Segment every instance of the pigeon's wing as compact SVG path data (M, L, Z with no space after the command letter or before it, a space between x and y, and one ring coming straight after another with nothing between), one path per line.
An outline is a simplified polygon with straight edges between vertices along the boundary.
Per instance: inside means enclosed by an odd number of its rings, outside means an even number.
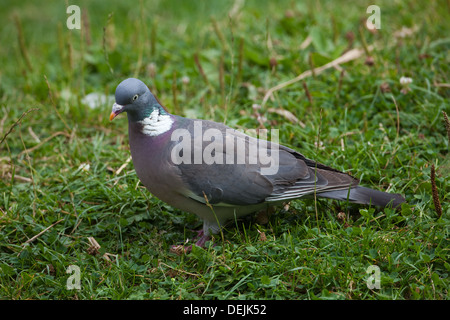
M293 184L287 185L283 184L283 179L278 183L279 177L275 175L272 179L274 182L274 189L270 196L266 197L266 201L280 201L307 196L315 193L320 194L327 191L340 190L348 191L351 188L353 188L358 185L359 181L353 177L347 174L322 164L306 158L301 154L287 147L279 145L280 150L287 153L295 158L297 162L304 163L308 170L308 173L301 179L297 179Z
M309 167L310 173L309 179L304 179L296 181L295 185L276 189L265 201L278 201L301 197L315 192L318 197L333 199L362 204L366 204L380 206L390 206L397 207L405 202L405 198L399 194L394 194L359 186L359 181L349 175L327 166L306 158L298 152L280 145L280 148L290 153L303 162ZM315 186L311 189L311 181L314 181ZM314 174L315 179L311 179Z
M261 203L273 192L274 185L270 178L264 175L264 166L261 162L258 155L258 140L222 125L205 121L197 121L197 125L202 123L203 129L201 142L192 137L191 151L188 159L184 153L184 161L178 165L181 177L187 186L188 196L198 201L206 203L206 199L210 204L226 206L231 205L249 205ZM307 171L306 165L296 161L294 157L287 157L283 154L280 159L285 168L284 173L287 177L288 170L293 184L295 177L300 179ZM189 128L188 132L194 132L196 128Z
M304 156L286 147L263 140L254 138L220 124L208 121L193 120L186 129L186 132L198 134L190 137L190 145L184 138L179 140L178 149L173 153L179 156L179 160L175 160L181 178L187 187L185 195L200 202L223 206L232 205L249 205L270 201L277 202L301 197L321 191L346 189L358 183L353 177L305 158Z

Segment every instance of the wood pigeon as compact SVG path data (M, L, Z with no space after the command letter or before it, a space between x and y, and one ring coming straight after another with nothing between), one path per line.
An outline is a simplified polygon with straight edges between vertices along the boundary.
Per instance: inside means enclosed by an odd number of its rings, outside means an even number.
M170 114L161 104L141 80L130 78L123 81L117 86L110 121L123 112L127 112L130 150L136 173L143 185L155 196L172 206L197 215L203 220L203 228L195 245L203 246L212 233L217 233L227 221L283 203L293 199L314 196L371 205L397 207L406 200L401 195L387 193L359 186L356 178L310 159L296 151L277 143L248 136L223 124L205 120L196 120Z

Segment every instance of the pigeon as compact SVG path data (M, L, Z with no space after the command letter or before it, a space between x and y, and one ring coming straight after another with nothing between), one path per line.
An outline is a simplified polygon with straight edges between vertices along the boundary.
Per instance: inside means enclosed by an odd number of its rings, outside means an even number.
M213 234L217 234L228 221L300 198L326 198L368 205L399 207L405 200L401 194L392 194L360 186L359 180L348 174L307 158L299 152L268 139L256 138L217 122L186 118L169 113L141 80L129 77L118 85L115 92L115 99L110 116L110 121L123 112L127 112L130 152L136 173L142 184L156 197L170 205L183 211L193 213L203 220L203 228L199 232L195 245L203 247Z

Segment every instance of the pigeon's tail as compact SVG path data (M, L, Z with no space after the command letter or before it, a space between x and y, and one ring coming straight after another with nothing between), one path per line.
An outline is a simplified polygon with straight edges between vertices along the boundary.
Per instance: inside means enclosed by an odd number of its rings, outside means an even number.
M364 187L358 186L349 190L337 190L318 193L317 196L322 197L344 201L348 200L350 202L362 204L370 204L376 206L380 206L384 207L388 206L397 207L401 205L405 201L404 197L399 194L393 194L380 191Z

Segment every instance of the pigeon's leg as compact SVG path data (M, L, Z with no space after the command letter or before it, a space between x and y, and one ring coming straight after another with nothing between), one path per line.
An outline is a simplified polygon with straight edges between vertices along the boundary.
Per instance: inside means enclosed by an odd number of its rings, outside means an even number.
M195 245L200 247L204 247L206 242L211 239L211 236L209 235L205 235L202 231L202 236L196 241Z
M206 242L207 241L211 239L211 237L210 235L205 233L204 229L202 228L201 230L193 231L197 233L196 237L191 240L196 241L195 244L195 245L200 247L204 247ZM190 246L188 247L193 247L191 246Z
M217 233L221 230L219 226L216 222L212 222L204 220L203 224L203 228L199 231L197 232L197 236L195 245L200 247L204 247L206 242L211 239L210 233Z
M199 247L205 247L206 242L210 240L211 238L210 234L213 233L217 233L221 230L218 224L214 222L204 221L202 230L197 231L197 236L192 240L196 240L195 245ZM185 245L173 245L170 250L170 251L175 253L178 254L188 253L192 251L192 245L187 246Z
M268 206L268 207L257 212L256 216L255 217L255 221L259 224L264 225L268 224L270 216L275 212L275 207L273 206Z
M195 233L196 233L196 236L192 239L195 240L201 238L204 234L204 232L203 228L199 230L190 230Z

